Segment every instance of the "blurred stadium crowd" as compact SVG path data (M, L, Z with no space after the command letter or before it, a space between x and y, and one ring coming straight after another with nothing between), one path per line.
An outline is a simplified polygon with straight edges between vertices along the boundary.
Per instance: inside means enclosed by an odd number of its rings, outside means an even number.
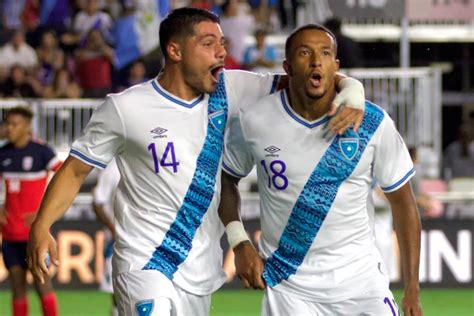
M140 54L130 55L131 48L128 44L134 41L136 36L130 27L130 18L137 10L156 9L148 12L143 20L161 19L170 9L187 5L212 10L221 16L223 32L229 37L227 42L229 53L227 69L252 68L259 66L273 66L276 58L275 52L266 50L261 57L259 49L251 48L247 50L245 38L249 32L256 30L256 26L260 29L259 38L263 38L266 30L273 30L277 28L291 28L296 24L293 17L287 17L287 11L282 7L281 24L271 12L277 10L277 2L252 0L247 3L236 0L225 1L199 0L161 0L157 1L133 0L112 1L108 0L64 0L50 1L28 0L1 0L0 52L0 97L49 98L100 98L111 92L116 92L154 76L159 71L161 64L160 53L156 45L144 59ZM126 62L119 60L125 55Z

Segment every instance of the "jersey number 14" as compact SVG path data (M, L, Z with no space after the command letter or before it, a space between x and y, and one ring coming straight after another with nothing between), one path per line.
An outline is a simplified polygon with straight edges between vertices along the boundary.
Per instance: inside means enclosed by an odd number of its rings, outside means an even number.
M176 160L175 148L173 142L168 142L161 158L159 158L156 149L155 143L151 143L148 147L148 150L151 152L154 164L154 169L155 173L159 173L160 169L160 166L163 167L173 168L173 173L177 173L180 162Z

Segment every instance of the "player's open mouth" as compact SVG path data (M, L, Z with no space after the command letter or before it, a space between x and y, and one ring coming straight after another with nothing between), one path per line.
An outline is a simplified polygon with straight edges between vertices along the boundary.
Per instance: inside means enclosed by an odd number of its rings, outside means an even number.
M210 71L212 76L217 83L219 76L219 74L223 69L224 68L223 65L219 64L212 67Z
M311 84L315 87L319 87L321 86L322 76L318 73L313 73L310 78L310 80Z

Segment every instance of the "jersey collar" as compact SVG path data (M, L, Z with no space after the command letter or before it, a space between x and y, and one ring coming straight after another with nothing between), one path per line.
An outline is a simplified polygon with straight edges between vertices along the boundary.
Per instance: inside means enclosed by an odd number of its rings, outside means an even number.
M153 79L155 80L152 80L152 85L155 90L156 91L163 97L172 102L178 105L188 108L192 108L198 104L203 100L205 95L203 94L190 101L187 101L177 97L168 92L158 83L157 79Z
M288 98L285 89L281 90L280 95L281 102L286 113L293 119L300 124L308 128L313 128L319 126L328 122L330 118L327 114L318 119L314 121L309 121L305 119L298 114L293 109L289 104Z

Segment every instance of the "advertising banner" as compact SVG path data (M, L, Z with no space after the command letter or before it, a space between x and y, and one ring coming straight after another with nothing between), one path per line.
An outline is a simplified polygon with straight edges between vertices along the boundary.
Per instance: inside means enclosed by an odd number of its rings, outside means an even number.
M406 0L406 13L409 20L435 21L440 20L446 21L447 20L466 20L464 21L474 20L474 0Z
M330 0L328 2L334 16L345 19L359 20L368 19L381 19L385 20L394 19L400 19L404 16L405 8L404 0Z
M474 230L474 222L470 220L431 220L423 222L423 226L420 269L420 279L422 287L459 287L474 288L473 274L474 264L473 252L474 248L472 242ZM58 289L96 289L102 277L103 269L104 233L97 222L88 220L80 221L61 221L55 224L53 233L57 239L60 264L58 268L52 268L54 286ZM223 287L228 288L244 288L241 282L235 275L232 252L228 250L227 241L223 237L222 244L224 251L224 269L228 277L228 283ZM260 237L259 228L259 218L243 220L252 242L257 243ZM392 283L394 287L402 287L401 280L398 249L394 247L395 267L391 274ZM9 287L8 274L1 257L0 259L0 289L5 289ZM31 275L28 282L32 281ZM394 246L396 246L396 242L394 238Z

